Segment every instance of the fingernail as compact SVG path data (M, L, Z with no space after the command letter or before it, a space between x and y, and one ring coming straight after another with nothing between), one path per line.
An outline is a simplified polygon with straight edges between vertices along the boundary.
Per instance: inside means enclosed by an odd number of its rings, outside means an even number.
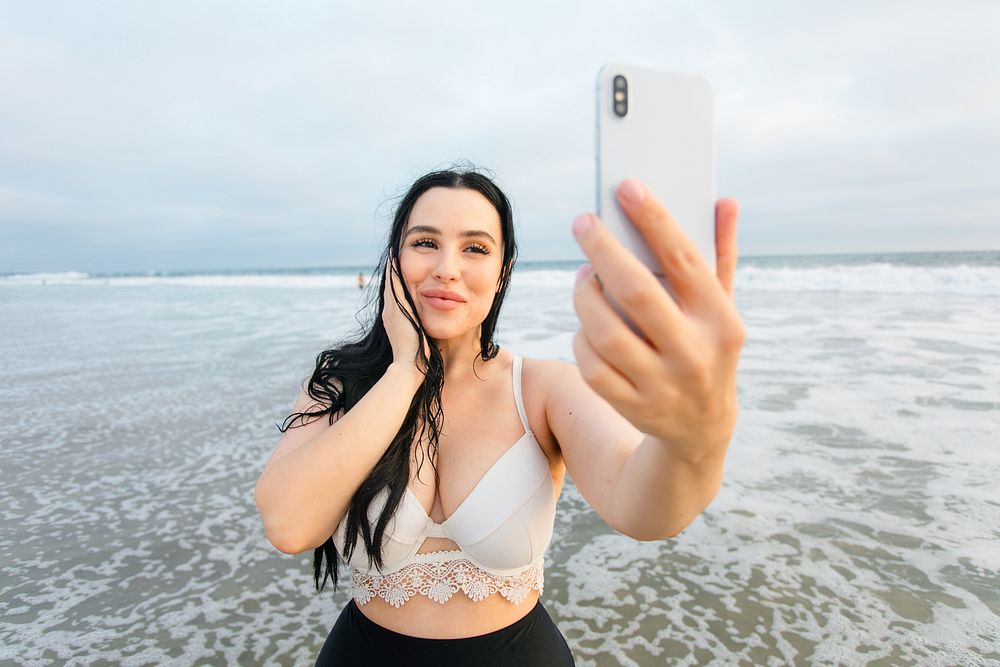
M642 203L646 197L646 189L640 182L634 179L626 179L621 185L619 191L623 199L629 203L635 205Z
M593 220L590 214L585 213L580 215L573 221L572 226L573 232L578 235L584 234L592 225Z
M586 277L593 271L593 265L589 264L582 264L578 269L576 276L576 280L577 282Z

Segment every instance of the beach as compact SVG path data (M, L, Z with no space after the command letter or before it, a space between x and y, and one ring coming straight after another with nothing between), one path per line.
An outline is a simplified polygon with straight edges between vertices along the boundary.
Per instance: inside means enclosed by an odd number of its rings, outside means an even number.
M748 329L739 375L740 415L730 447L722 490L702 516L671 541L640 542L614 532L584 502L568 477L559 502L542 599L581 665L988 665L1000 659L1000 341L1000 252L744 259L737 273L736 302ZM357 314L369 292L357 289L358 266L339 269L127 275L70 273L0 276L0 406L4 420L0 463L0 661L4 664L311 665L347 598L346 587L314 591L311 553L286 556L267 543L253 499L253 487L317 353L358 329ZM573 361L571 340L578 327L571 298L576 262L524 262L517 267L497 331L499 344L523 356Z

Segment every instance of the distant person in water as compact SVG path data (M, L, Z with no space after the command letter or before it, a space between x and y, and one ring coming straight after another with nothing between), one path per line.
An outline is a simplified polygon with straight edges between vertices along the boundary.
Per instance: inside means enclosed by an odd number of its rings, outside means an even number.
M359 272L357 279L359 289L363 289L365 285L365 278L363 272Z

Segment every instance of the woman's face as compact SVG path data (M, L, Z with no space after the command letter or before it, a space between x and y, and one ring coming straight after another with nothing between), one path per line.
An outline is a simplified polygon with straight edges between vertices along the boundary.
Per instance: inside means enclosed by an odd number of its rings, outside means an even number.
M400 261L402 272L428 336L437 340L448 340L474 330L478 339L479 327L492 307L503 262L503 242L498 212L486 198L475 190L443 187L434 187L422 194L413 206L401 240Z

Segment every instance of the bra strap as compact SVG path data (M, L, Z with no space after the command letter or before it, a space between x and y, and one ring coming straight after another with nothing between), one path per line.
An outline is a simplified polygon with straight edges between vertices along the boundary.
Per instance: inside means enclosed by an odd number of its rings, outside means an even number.
M526 414L523 403L521 378L522 370L522 359L520 355L515 355L512 369L514 396L519 416L526 433L531 433L531 429Z

